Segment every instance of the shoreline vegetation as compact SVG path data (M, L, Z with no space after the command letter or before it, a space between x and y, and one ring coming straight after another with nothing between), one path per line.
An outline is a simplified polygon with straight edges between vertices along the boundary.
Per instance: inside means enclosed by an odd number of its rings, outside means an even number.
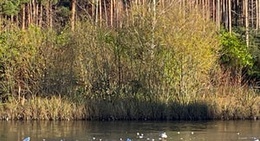
M6 30L0 29L0 119L5 120L143 120L223 120L249 119L258 120L260 116L260 93L257 87L257 69L259 63L254 53L260 50L249 48L246 39L242 38L233 32L219 29L215 22L208 18L200 7L191 7L190 3L186 6L174 0L165 2L166 6L155 1L144 4L133 3L127 8L126 13L114 21L120 23L118 27L104 26L107 22L87 20L81 17L75 18L74 8L72 5L72 21L62 26L43 27L31 23L26 30L23 24L22 28L5 20ZM96 8L97 13L103 10Z
M254 91L239 87L231 89L229 88L224 88L221 92L227 91L228 95L218 94L211 94L208 96L201 97L186 103L181 104L173 101L169 101L168 104L160 102L137 97L128 97L113 99L84 99L84 102L77 102L71 99L58 96L52 96L48 98L37 97L33 97L29 99L22 99L18 102L17 99L13 99L5 103L1 103L0 110L1 120L103 120L107 121L122 120L192 120L259 120L259 106L260 98Z

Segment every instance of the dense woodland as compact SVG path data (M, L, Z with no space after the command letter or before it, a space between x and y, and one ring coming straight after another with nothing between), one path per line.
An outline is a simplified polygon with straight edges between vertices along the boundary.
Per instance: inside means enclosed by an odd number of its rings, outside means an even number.
M113 120L122 119L140 119L144 120L163 119L258 119L260 115L259 80L260 82L260 0L0 0L0 119L91 119Z
M76 21L80 21L84 19L89 19L98 24L113 27L119 27L122 22L123 17L129 16L129 10L131 10L131 5L135 4L146 5L150 5L151 10L155 10L159 6L165 8L167 8L172 1L166 0L96 0L1 0L1 29L4 30L8 29L8 24L13 24L18 26L22 29L26 29L29 25L33 24L42 27L58 28L67 24L71 23L72 29ZM186 0L181 0L177 2L182 6L187 8L186 10L196 7L200 9L205 19L210 19L216 22L216 26L220 29L222 25L231 32L233 27L243 27L258 30L260 24L259 19L260 15L259 0Z

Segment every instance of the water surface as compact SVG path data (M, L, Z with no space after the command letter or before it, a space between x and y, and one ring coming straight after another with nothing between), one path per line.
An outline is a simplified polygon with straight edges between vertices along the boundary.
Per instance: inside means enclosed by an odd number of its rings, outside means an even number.
M107 141L116 141L125 140L128 138L134 141L143 141L152 140L156 141L159 140L159 134L164 131L166 132L168 136L167 141L255 141L256 139L260 139L260 121L217 121L189 122L185 121L163 122L140 122L118 121L114 122L80 121L0 121L0 141L21 141L24 137L30 136L32 141L53 141L91 141L98 140ZM143 138L140 138L137 133L143 134Z

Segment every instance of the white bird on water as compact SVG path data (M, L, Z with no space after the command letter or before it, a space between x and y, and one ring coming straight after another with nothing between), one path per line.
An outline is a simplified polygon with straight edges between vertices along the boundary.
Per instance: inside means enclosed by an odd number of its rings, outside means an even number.
M142 133L137 132L137 138L141 138L140 139L144 138L144 134Z
M255 137L253 137L253 140L255 141L259 141L259 139Z
M162 139L166 139L168 137L166 133L167 132L162 132L160 135L160 136Z

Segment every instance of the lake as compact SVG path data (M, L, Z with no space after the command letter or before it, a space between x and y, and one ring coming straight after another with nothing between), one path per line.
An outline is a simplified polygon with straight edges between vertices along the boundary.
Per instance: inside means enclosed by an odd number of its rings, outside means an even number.
M117 141L130 139L133 141L143 141L152 140L156 141L159 140L159 134L164 131L167 133L167 141L257 141L260 137L260 121L254 121L241 120L237 121L174 121L162 122L144 121L140 122L126 121L116 121L112 122L102 121L0 121L0 141L22 141L22 139L29 136L32 141L81 141L95 141L93 140L101 141ZM138 132L140 136L137 136Z

